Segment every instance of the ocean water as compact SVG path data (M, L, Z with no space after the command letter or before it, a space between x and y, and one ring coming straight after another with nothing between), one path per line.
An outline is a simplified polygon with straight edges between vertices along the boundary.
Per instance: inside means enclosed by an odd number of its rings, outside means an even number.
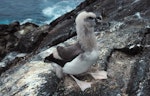
M60 16L74 9L78 5L85 0L0 0L0 24L8 24L15 21L19 21L22 24L26 22L31 22L35 23L39 25L46 24L48 24Z

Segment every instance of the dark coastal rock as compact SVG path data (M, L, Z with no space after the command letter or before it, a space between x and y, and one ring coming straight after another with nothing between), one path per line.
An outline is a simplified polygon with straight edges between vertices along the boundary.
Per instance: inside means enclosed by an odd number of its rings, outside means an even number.
M3 24L0 25L0 60L2 60L6 55L8 53L13 51L26 52L23 48L21 49L19 49L20 45L20 41L22 41L22 39L25 40L23 39L25 38L21 38L26 34L34 30L39 26L37 25L32 23L28 23L28 22L22 25L20 25L20 23L16 21L17 22L14 22L10 24L7 25ZM21 43L21 44L25 44L27 43L22 42ZM25 51L22 51L23 50Z
M32 24L32 25L31 24L27 25L25 27L25 24L18 34L17 37L20 38L20 39L16 48L16 51L23 52L23 53L26 52L32 52L40 43L47 33L49 29L49 26L45 25L40 27L38 27ZM22 34L19 33L22 32Z
M9 25L8 29L7 30L8 32L12 32L13 33L19 30L20 28L20 24L17 20L16 22L14 22L10 24Z
M143 96L148 96L150 93L150 86L149 88L150 80L150 68L149 70L150 66L150 48L145 47L143 53L138 57L140 57L135 63L133 66L131 74L131 78L128 85L127 92L127 94L128 92L130 96L134 96L138 95ZM145 46L148 45L150 45L150 32L149 34L145 36Z
M6 24L1 24L0 27L0 34L1 32L0 36L3 34L16 32L18 29L19 31L20 23L16 21L17 22L14 22L8 25Z
M5 29L6 30L8 27L9 26L5 24L1 24L0 27L0 31L2 35L2 31L3 33Z
M150 58L150 5L150 0L87 0L80 4L77 8L70 12L65 14L52 22L48 25L38 26L32 23L28 23L21 25L17 22L7 25L0 25L0 50L0 60L3 62L0 62L0 74L1 72L0 81L0 96L12 96L10 95L19 96L25 95L42 96L149 96L150 92L150 64L149 66ZM103 14L103 22L98 22L95 31L97 37L99 52L99 59L97 63L99 70L106 70L108 73L108 79L104 80L93 80L92 88L86 89L83 93L79 88L75 82L69 76L65 76L62 80L58 79L53 71L52 63L43 63L44 58L50 54L55 47L54 45L64 42L63 44L69 44L76 40L75 38L70 38L76 35L75 30L75 25L74 21L77 14L83 10L92 11L98 14ZM85 78L88 82L89 77L84 76L79 78ZM19 51L27 54L24 55L20 55ZM11 52L14 54L9 59Z
M20 27L19 22L14 22L8 25L2 24L0 26L0 61L5 55L6 57L6 54L12 51L16 45L18 39L14 36L14 32L18 31Z

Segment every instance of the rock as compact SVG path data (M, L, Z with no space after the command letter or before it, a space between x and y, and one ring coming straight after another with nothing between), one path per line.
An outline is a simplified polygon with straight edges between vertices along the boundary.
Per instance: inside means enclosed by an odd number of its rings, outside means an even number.
M8 25L10 26L8 27L7 31L15 33L13 32L15 32L19 30L20 28L20 24L18 21L14 22Z
M44 39L39 46L39 49L41 49L48 46L50 47L54 45L58 44L65 41L66 40L76 35L75 30L75 28L73 28L74 22L73 24L73 20L68 20L64 21L64 22L57 25L51 30L48 32L48 34Z
M1 35L5 33L2 32L6 32L5 31L8 27L8 25L4 24L0 24L0 31Z
M19 33L16 33L16 36L20 39L18 43L18 45L17 45L15 50L21 52L28 52L28 53L33 51L40 43L47 33L49 29L49 26L46 25L38 27L32 24L27 25L25 26L24 24L23 30L22 28L19 32L18 30Z
M0 53L0 61L5 55L6 57L6 54L12 51L15 47L17 43L18 39L14 36L14 31L15 33L18 29L19 30L20 27L19 22L14 22L8 25L3 25L5 24L1 25L0 26L0 50L1 48Z
M20 65L15 67L10 70L9 69L6 73L9 75L5 76L5 74L3 74L1 75L0 86L1 86L0 91L1 91L0 95L3 96L8 96L12 95L16 96L21 95L25 95L42 96L48 96L52 95L55 91L57 87L59 80L54 74L52 71L53 70L51 64L49 64L42 62L29 62L21 66Z
M5 32L9 33L13 33L17 31L17 29L18 31L20 27L20 23L17 21L15 22L14 22L8 25L6 24L1 24L0 27L0 31L1 35L5 33Z
M6 54L14 51L21 52L28 52L26 56L14 58L12 62L10 59L11 64L7 63L5 67L0 67L1 72L0 85L0 95L4 96L13 95L23 95L46 96L75 96L129 96L149 96L150 92L150 72L149 68L150 56L149 54L150 50L150 21L149 17L150 15L149 0L86 0L74 10L70 12L65 14L54 21L48 25L38 26L28 23L20 26L16 28L16 32L11 31L11 36L10 31L6 31L10 25L17 26L19 24L0 25L0 33L2 37L0 40L2 46L0 48L4 51L0 51L1 59L3 61ZM72 38L71 37L75 36L75 27L74 20L78 12L83 10L92 11L99 15L101 12L104 17L103 22L97 24L95 31L97 38L99 50L99 59L96 66L92 66L100 70L104 70L108 72L108 80L93 80L93 84L92 87L82 92L74 81L68 76L66 76L60 81L52 71L53 70L52 63L44 63L43 61L46 56L50 54L57 44L63 45L70 44L76 41L76 37ZM88 81L92 80L89 76L82 76L79 78ZM26 34L16 35L16 33L22 31L20 30L24 30ZM4 46L7 45L7 47Z
M26 22L28 23L23 24L20 26L20 30L16 31L18 32L14 31L16 32L15 34L18 38L22 38L21 37L17 35L24 35L29 32L33 30L39 26L37 25L32 23Z
M150 93L150 86L149 88L150 81L149 83L150 79L150 68L149 70L150 66L149 64L150 60L150 48L145 48L143 52L139 57L140 57L134 64L132 68L131 77L129 78L131 78L128 84L127 93L129 93L129 95L135 95L144 96L148 96ZM150 34L149 34L145 36L145 45L150 45L150 39L149 41L150 35Z

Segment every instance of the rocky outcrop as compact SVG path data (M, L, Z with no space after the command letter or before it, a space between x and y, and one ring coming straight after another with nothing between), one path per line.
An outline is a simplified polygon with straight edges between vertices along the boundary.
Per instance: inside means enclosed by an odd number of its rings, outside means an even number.
M17 22L7 25L0 25L0 45L1 43L0 52L0 71L1 75L0 82L0 96L12 96L10 95L19 96L25 95L42 96L149 96L150 92L150 51L150 18L149 20L150 12L150 0L86 0L74 10L60 17L48 25L38 26L32 23L28 23L21 25ZM103 14L103 22L98 22L95 30L99 47L99 59L97 65L93 66L101 70L106 70L108 73L108 80L93 80L93 84L92 87L82 92L74 81L69 76L65 76L62 80L58 79L53 71L54 70L50 63L43 63L44 58L50 54L57 44L69 44L73 43L76 39L75 26L74 20L77 14L81 10L93 11L97 14ZM83 76L79 79L90 80L92 79L88 76Z

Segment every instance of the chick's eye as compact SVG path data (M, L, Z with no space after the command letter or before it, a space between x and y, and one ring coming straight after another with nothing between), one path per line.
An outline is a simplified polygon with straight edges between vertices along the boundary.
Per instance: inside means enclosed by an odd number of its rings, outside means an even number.
M95 18L91 17L88 17L89 20L93 20Z

